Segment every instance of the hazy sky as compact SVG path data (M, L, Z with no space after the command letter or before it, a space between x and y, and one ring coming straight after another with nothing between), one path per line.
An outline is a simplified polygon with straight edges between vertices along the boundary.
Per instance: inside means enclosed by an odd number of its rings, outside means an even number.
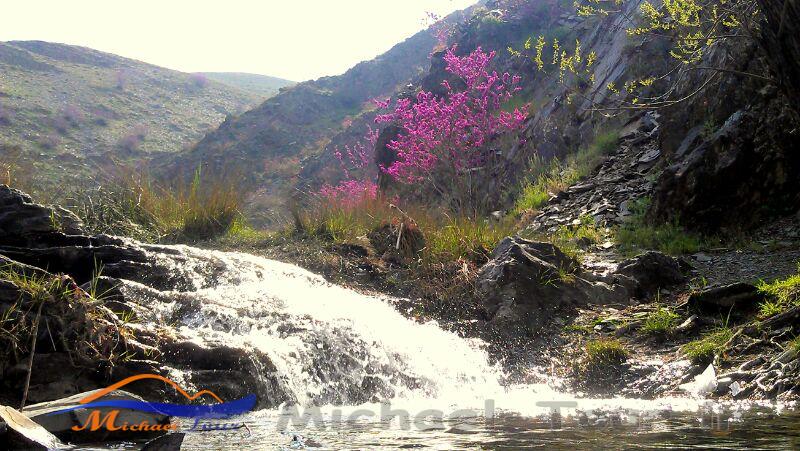
M339 74L362 60L371 59L422 28L426 10L444 15L472 4L475 0L194 0L3 0L0 12L0 40L41 40L81 45L181 71L229 71L259 73L300 81L325 75Z

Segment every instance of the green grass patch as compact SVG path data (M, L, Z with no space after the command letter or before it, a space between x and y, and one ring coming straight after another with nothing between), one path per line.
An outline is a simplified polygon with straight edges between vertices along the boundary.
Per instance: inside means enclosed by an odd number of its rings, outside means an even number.
M601 338L601 339L588 341L585 346L585 364L595 367L620 365L625 362L629 354L622 343L616 339Z
M798 274L793 275L785 279L769 282L761 281L758 285L758 289L763 294L768 298L759 306L759 313L762 318L769 317L783 312L789 308L800 305L800 264L798 264Z
M635 203L631 208L633 216L615 232L615 239L621 252L627 255L633 255L646 250L657 250L669 255L681 255L695 253L704 248L704 240L698 235L687 232L683 227L676 223L670 223L654 225L646 222L645 215L649 205L649 199L645 198Z
M529 163L530 171L517 199L514 210L517 215L529 211L538 209L547 202L551 195L563 191L584 177L590 174L604 156L611 152L617 146L619 139L618 131L613 131L605 133L598 134L590 145L581 149L564 161L553 159L546 163L538 156Z
M12 263L0 266L0 279L8 284L7 289L14 289L18 294L17 300L0 308L0 372L29 357L32 350L32 339L34 335L51 346L51 350L39 347L37 352L68 352L75 365L82 366L88 363L93 368L100 361L113 365L126 356L127 349L126 339L130 333L111 311L102 306L103 301L77 289L72 280L67 277L56 276ZM97 294L96 284L97 271L89 293Z
M602 241L605 234L604 230L598 227L591 215L582 215L575 224L565 225L560 226L556 231L551 234L528 234L522 233L523 237L536 240L548 242L558 247L566 254L581 262L585 246L596 244Z
M722 326L707 333L702 338L685 344L682 348L682 352L694 363L708 363L717 355L724 351L723 346L733 337L733 331L731 328Z
M647 315L641 327L640 331L646 334L653 335L667 335L671 333L678 324L679 316L668 308L661 307Z
M477 262L484 261L500 240L514 233L515 227L511 220L494 221L466 216L456 216L417 205L404 206L402 210L384 201L372 199L366 199L356 204L344 206L321 203L306 208L302 213L295 212L295 229L311 236L331 240L338 243L362 241L369 233L386 224L403 222L415 226L422 234L425 244L418 257L420 262L426 264L437 264L465 259Z

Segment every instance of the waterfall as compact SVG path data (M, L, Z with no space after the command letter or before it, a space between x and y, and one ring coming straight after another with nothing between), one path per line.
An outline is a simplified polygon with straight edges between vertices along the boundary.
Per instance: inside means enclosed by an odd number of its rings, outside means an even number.
M166 327L183 339L211 348L221 345L239 350L247 355L262 385L269 386L266 397L278 395L274 400L262 400L262 406L273 408L281 404L305 406L354 406L385 402L420 406L483 407L485 400L492 399L500 408L535 416L549 411L540 401L568 401L576 398L549 388L546 384L505 385L503 370L491 364L480 340L463 338L442 329L434 322L420 323L406 317L396 310L391 299L362 293L326 282L323 278L296 266L246 254L204 250L185 246L144 246L157 265L167 267L179 282L173 288L162 291L126 280L123 289L126 297L147 308L139 319L150 327ZM583 406L619 408L631 406L655 409L679 407L693 409L697 404L686 399L664 399L650 402L631 400L582 400ZM174 369L174 376L192 386L192 369Z
M148 308L153 313L145 320L153 325L168 324L180 335L200 344L223 344L245 349L274 365L289 398L301 405L349 404L398 398L428 397L432 398L463 397L474 387L497 386L503 374L488 362L488 357L477 341L466 340L442 329L434 322L422 324L405 317L393 307L390 299L364 294L328 283L322 278L296 266L246 254L202 250L185 246L148 246L148 251L159 265L165 265L187 282L181 290L160 291L127 281L123 289L127 297Z

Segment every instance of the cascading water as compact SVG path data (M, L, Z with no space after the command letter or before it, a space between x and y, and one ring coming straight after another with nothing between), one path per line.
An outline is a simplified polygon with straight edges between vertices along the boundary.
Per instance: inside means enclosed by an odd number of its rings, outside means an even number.
M245 254L208 251L182 246L149 248L158 264L168 266L185 281L186 291L159 291L129 282L124 287L127 297L150 307L152 314L148 320L154 324L173 324L176 332L199 343L221 343L254 351L255 355L264 356L275 366L290 399L301 405L350 404L399 398L404 399L420 397L445 398L465 396L477 387L497 386L502 374L487 362L487 356L477 344L440 329L436 323L420 324L404 317L386 300L366 295L328 283L318 276L295 266Z
M575 401L574 396L552 390L547 384L505 385L503 371L491 364L479 340L466 340L442 329L434 322L421 324L405 317L394 308L390 299L366 295L328 283L320 277L295 266L245 254L202 250L185 246L144 246L157 265L168 268L173 280L171 289L161 291L133 282L124 282L125 297L144 307L139 319L153 327L166 327L176 335L209 349L220 345L243 352L253 364L248 371L253 372L263 410L252 415L262 427L261 440L293 426L282 421L281 407L295 405L303 407L324 406L329 417L332 409L370 409L379 413L381 403L390 402L393 408L404 408L412 415L430 408L448 412L458 409L475 409L479 417L490 400L495 411L529 418L549 414L551 401ZM613 412L617 419L626 417L633 409L657 416L666 411L696 412L702 401L688 398L672 398L650 401L622 399L580 400L580 413L589 422L593 411ZM176 367L173 376L191 387L193 370ZM453 447L453 436L446 437L443 448ZM380 435L382 440L394 440L396 435ZM326 437L329 442L343 439L337 435ZM343 442L359 442L353 436ZM407 440L414 435L404 431ZM286 443L282 437L274 443Z

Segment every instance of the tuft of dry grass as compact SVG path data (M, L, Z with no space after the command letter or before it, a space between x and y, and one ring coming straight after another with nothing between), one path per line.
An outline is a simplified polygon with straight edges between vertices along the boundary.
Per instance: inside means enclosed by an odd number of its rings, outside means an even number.
M487 219L453 215L416 205L400 207L384 200L367 198L355 204L340 205L319 201L302 211L294 211L296 229L308 235L319 236L338 242L350 242L362 240L373 231L388 224L406 223L406 227L421 231L425 244L419 255L418 263L429 265L451 262L463 259L480 264L486 260L491 251L500 240L513 233L514 225L511 220L491 221Z
M206 176L198 169L190 182L176 182L171 185L161 184L144 174L124 169L100 188L82 194L74 203L73 209L93 232L124 235L147 241L197 241L209 239L224 234L232 227L239 216L239 210L243 197L243 191L233 176L226 177Z

